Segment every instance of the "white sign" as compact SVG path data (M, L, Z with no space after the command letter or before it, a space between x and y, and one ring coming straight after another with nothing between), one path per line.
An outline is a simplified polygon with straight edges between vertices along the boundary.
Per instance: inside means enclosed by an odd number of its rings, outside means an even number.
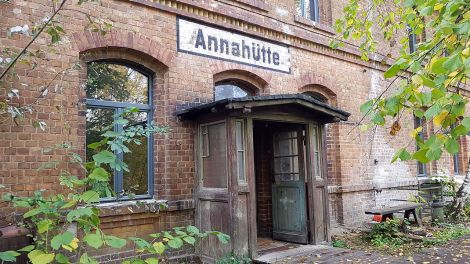
M290 73L290 57L289 48L285 45L262 40L208 26L183 19L178 17L177 24L177 39L178 51L214 58L222 60L230 61L283 72Z

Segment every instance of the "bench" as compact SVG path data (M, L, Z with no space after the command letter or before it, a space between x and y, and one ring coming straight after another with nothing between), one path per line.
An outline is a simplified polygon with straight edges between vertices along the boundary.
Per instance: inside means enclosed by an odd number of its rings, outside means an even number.
M418 203L406 203L408 204L404 204L386 207L385 208L373 209L365 211L365 214L370 214L376 216L380 216L377 218L379 218L377 222L383 222L387 220L388 219L393 219L393 214L395 213L399 213L404 212L404 219L410 220L410 215L413 215L414 221L413 223L417 224L418 226L422 226L422 222L420 214L417 214L416 209L422 207L422 205Z

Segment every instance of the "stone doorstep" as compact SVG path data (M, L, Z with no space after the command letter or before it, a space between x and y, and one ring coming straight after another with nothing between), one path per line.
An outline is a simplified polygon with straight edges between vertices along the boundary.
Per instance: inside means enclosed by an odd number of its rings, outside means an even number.
M253 260L255 262L253 263L270 264L275 263L284 259L289 258L295 258L303 256L309 256L317 254L321 256L326 253L331 254L340 254L350 250L345 250L345 249L330 247L332 246L318 245L301 245L301 246L294 248L276 252L269 253L261 256Z

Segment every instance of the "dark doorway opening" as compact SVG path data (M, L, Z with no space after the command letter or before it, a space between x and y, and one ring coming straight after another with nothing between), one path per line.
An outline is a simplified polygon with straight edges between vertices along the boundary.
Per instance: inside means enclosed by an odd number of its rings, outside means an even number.
M307 220L306 166L305 125L257 120L253 124L253 136L256 188L256 208L258 247L260 251L271 250L271 247L285 247L285 245L272 240L306 244L308 241Z

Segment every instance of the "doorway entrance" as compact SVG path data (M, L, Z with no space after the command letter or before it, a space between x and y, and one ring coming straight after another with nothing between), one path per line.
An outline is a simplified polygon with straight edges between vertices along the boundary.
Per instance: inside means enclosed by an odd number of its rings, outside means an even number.
M253 136L256 192L257 226L259 241L266 241L270 239L305 244L309 242L308 230L306 180L306 158L305 125L297 124L254 120L253 125Z
M196 176L194 196L195 204L195 223L201 230L216 230L224 232L232 237L227 245L220 245L209 239L198 254L202 259L213 260L222 257L232 251L239 255L247 255L255 259L259 254L259 249L269 249L273 245L280 245L286 247L303 244L320 244L329 241L329 229L325 139L325 124L347 119L350 114L301 94L292 95L272 95L225 99L186 109L176 113L181 120L195 120L197 129L195 135Z

